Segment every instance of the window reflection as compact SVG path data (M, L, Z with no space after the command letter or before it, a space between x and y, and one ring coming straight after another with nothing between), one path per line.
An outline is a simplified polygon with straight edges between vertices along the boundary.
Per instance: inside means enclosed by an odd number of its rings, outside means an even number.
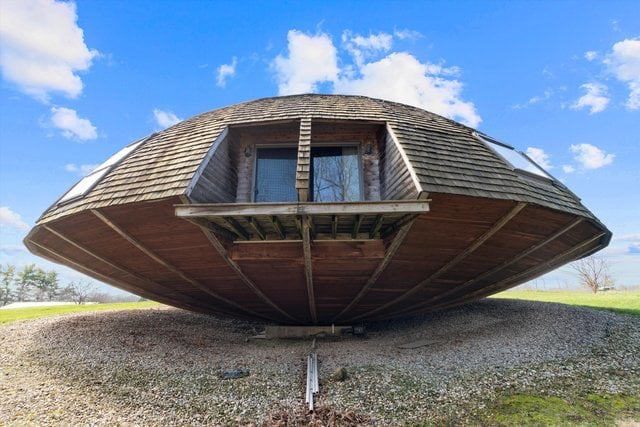
M342 147L312 147L311 154L311 200L320 202L359 201L361 197L360 179L358 163L358 148L354 146L344 146Z

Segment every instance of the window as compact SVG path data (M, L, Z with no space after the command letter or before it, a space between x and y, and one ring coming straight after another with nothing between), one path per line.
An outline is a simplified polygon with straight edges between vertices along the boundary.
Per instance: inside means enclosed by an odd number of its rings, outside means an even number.
M551 176L527 156L511 147L498 142L483 135L475 135L501 157L516 170L524 171L547 179L554 180Z
M139 146L153 135L150 135L125 147L113 155L73 186L57 203L59 205L75 200L85 195L110 171L120 162L125 158Z
M297 159L297 147L281 147L277 148L258 148L256 159L255 187L254 198L255 202L293 202L297 201L297 193L295 187Z
M310 188L310 200L320 202L360 201L362 193L358 151L358 146L317 146L311 148ZM254 195L254 202L297 202L296 180L297 162L297 147L285 147L269 148L257 147Z
M311 169L310 173L311 187L311 200L320 202L361 201L361 185L358 150L358 146L321 146L311 148Z

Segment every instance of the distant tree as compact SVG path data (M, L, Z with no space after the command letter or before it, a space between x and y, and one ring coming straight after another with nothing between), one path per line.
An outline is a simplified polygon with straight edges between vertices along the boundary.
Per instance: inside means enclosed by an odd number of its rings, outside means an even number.
M39 278L40 271L35 266L35 264L31 264L26 266L18 273L16 282L15 299L17 301L29 301L32 297L33 290Z
M37 301L53 301L59 292L58 273L54 271L45 271L37 268L34 286Z
M65 297L65 299L70 299L77 304L83 304L87 302L90 295L93 291L93 284L89 282L80 281L71 282L60 291L60 295Z
M609 289L613 288L615 284L613 278L610 274L609 270L610 270L609 262L605 259L599 256L590 256L577 261L571 266L577 274L581 285L591 290L594 294L601 290Z
M6 305L13 301L13 292L12 287L14 286L15 278L15 266L8 264L5 266L0 266L0 306Z

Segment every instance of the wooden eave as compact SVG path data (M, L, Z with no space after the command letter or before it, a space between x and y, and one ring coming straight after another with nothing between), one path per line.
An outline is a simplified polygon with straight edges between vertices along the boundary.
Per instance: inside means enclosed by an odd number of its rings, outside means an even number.
M316 202L278 203L188 204L175 205L176 216L193 222L200 226L209 224L210 231L231 236L232 240L270 241L287 240L303 240L304 230L308 226L311 239L368 239L381 238L394 232L417 216L429 212L429 200L395 200L393 201L320 203Z

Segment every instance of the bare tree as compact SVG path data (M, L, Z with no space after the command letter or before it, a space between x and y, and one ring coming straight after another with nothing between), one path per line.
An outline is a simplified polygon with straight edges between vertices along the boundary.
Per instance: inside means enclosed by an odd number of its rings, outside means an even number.
M609 262L605 259L599 256L591 256L579 260L573 263L572 267L577 274L581 285L585 286L594 293L596 293L600 290L610 289L615 285L609 271Z
M89 296L94 290L93 283L81 281L80 280L76 282L71 282L59 293L65 298L71 298L71 300L77 304L83 304L87 302Z

